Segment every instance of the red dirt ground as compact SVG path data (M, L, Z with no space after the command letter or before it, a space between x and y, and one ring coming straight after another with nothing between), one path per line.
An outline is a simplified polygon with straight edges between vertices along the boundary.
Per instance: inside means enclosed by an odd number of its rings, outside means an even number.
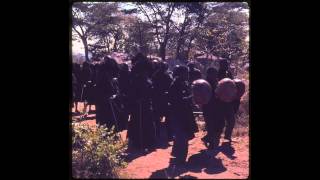
M167 169L169 162L172 145L163 149L160 148L148 154L136 158L131 161L125 169L121 170L121 173L127 178L170 178L190 178L213 179L246 179L249 174L249 138L247 133L240 137L234 137L230 148L227 144L229 143L223 142L223 138L221 138L220 151L214 156L212 152L210 153L204 150L208 149L202 144L201 138L205 135L205 131L200 131L195 134L195 138L189 141L188 157L187 158L189 165L176 169L175 173L169 173L173 171ZM93 125L95 124L95 119L91 120L86 120L80 123L87 123ZM121 134L124 139L126 135L126 131L125 130ZM94 114L89 114L89 118L94 118ZM210 154L212 158L208 158ZM82 109L81 105L79 109Z

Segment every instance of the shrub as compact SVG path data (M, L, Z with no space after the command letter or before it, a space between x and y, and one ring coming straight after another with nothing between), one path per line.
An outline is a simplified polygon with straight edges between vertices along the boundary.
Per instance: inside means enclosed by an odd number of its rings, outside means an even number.
M240 125L238 126L243 126L248 127L249 125L249 90L249 75L250 74L246 73L242 75L242 79L246 80L245 81L246 86L246 90L243 96L242 96L240 105L238 113L236 115L236 119L237 123L236 124Z
M123 154L127 147L127 143L122 141L120 136L113 131L113 127L110 131L104 126L91 126L84 124L72 123L72 173L74 178L119 178L119 169L125 167L125 163L123 159Z

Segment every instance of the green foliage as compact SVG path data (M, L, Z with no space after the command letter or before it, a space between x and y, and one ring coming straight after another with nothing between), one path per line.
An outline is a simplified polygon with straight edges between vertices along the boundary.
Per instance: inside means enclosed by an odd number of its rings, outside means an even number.
M122 141L120 136L114 132L113 128L109 130L103 126L97 126L93 127L86 124L82 124L72 123L72 174L74 178L119 178L119 169L126 166L122 156L127 147L127 143Z

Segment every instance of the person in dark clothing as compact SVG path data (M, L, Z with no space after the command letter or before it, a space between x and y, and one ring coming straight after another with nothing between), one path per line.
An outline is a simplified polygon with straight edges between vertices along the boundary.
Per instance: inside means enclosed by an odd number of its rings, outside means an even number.
M139 61L143 60L147 60L147 57L145 56L140 52L135 55L137 56L134 56L131 60L131 61L132 66L136 66L134 65Z
M118 78L113 78L111 82L112 86L115 90L115 94L110 98L110 104L112 112L117 124L117 128L116 130L117 132L127 129L127 124L129 115L125 105L127 102L125 101L128 101L124 95L125 94L122 94L119 87L119 83Z
M239 109L240 103L241 98L245 92L245 83L242 81L238 79L234 79L234 81L237 87L237 95L235 100L234 101L234 112L237 113Z
M113 78L117 77L119 72L119 68L118 65L115 60L108 57L105 57L103 61L97 66L96 85L96 120L97 124L104 125L106 125L106 127L110 128L114 125L116 130L118 129L117 119L115 118L114 111L111 105L111 101L110 99L113 95L117 93L117 91L114 85L113 84Z
M195 67L195 63L191 62L189 64L188 62L188 66L187 64L189 71L188 75L189 77L189 86L191 87L192 82L196 80L201 79L202 77L200 70ZM198 111L200 110L199 107L194 104L193 105L192 107L193 111Z
M225 133L225 137L223 137L231 142L231 137L233 128L235 124L235 107L237 103L238 102L231 102L225 103L227 102L221 102L221 108L224 108L220 111L223 112L223 117L225 120L225 127L226 125ZM234 78L230 70L229 69L229 62L226 60L228 59L221 59L219 62L218 81L225 78L233 79Z
M170 120L171 116L170 118L170 110L169 112L170 107L168 97L168 92L166 92L167 98L167 104L166 106L167 110L165 112L165 125L167 132L167 138L168 142L172 141L173 139L173 135L172 120ZM162 62L162 67L163 65L164 70L167 74L170 79L170 83L169 88L173 80L172 73L172 72L167 69L169 69L169 65L165 62Z
M119 118L119 126L120 130L128 129L127 128L129 116L129 111L128 107L129 105L128 100L129 102L128 96L130 88L130 73L128 65L126 63L122 63L121 65L120 63L120 71L118 81L119 92L117 102L117 106Z
M161 63L157 60L152 60L152 70L151 77L157 72L160 70Z
M131 116L128 125L128 131L129 147L136 148L144 150L150 150L154 149L155 139L155 131L154 122L152 114L152 96L153 92L152 82L149 76L152 71L152 65L150 61L144 56L138 55L134 59L134 64L132 68L131 78L132 78L129 94L130 112Z
M210 144L209 149L213 149L219 146L220 140L221 135L226 124L230 126L232 122L235 122L234 118L233 107L230 103L227 103L222 101L218 98L216 98L213 105L212 109L215 108L215 110L213 110L213 125L214 127L212 131L213 132L210 141L209 140Z
M170 108L172 119L171 119L175 137L171 155L174 157L170 160L170 164L176 164L174 165L184 164L186 160L188 149L188 141L194 138L194 134L197 130L197 126L193 115L192 108L192 97L188 81L188 68L184 66L180 66L175 69L175 74L176 76L169 89L169 94L168 92L169 99L169 103L171 104Z
M172 82L172 80L170 76L167 71L168 69L168 65L164 62L160 62L158 68L154 73L152 77L152 80L154 89L154 93L152 101L153 106L156 129L156 134L157 138L160 138L160 122L163 117L166 117L166 122L170 121L169 120L168 115L168 96L167 96L169 88ZM171 137L170 130L168 129L167 130L169 140ZM166 123L167 127L168 127L168 123Z
M206 79L209 83L213 89L215 89L217 85L218 81L217 76L218 72L217 69L213 68L215 67L211 67L207 69Z
M228 59L221 59L219 62L218 80L219 81L224 78L228 78L233 79L233 76L230 70L229 69L229 64L227 60Z
M241 80L237 79L234 80L237 87L237 95L235 99L235 100L230 103L232 107L233 108L229 108L230 113L229 118L226 124L224 139L229 140L229 142L232 142L231 135L232 137L232 132L235 125L235 117L237 112L238 112L240 104L241 98L245 91L245 85ZM230 114L233 113L233 116Z
M179 65L175 65L173 68L172 76L173 78L177 76L176 75L177 69L181 66Z
M74 89L73 87L74 93L75 95L73 100L75 104L75 112L78 113L79 113L78 106L78 102L81 102L82 87L81 74L81 69L80 64L74 63L73 64L72 70L74 75L74 80L76 81L73 81L74 85Z
M121 65L120 63L120 69L118 81L119 81L119 89L121 93L122 94L127 95L130 89L130 82L129 84L130 78L130 74L129 67L126 63L122 63Z
M206 105L203 106L203 113L206 126L207 135L202 139L207 147L207 143L216 144L216 139L209 139L214 137L217 138L219 132L221 128L221 122L219 122L219 119L215 119L215 115L219 112L215 109L217 105L215 94L215 90L218 82L217 78L217 74L218 72L215 68L211 67L207 69L206 80L208 81L212 88L212 95L209 101Z
M218 82L218 74L217 70L213 68L209 68L207 71L207 76L206 80L209 82L212 87L213 93L212 91L212 96L208 103L209 104L204 105L203 108L204 117L206 125L207 135L202 139L207 147L210 149L214 149L218 147L220 142L220 138L224 128L227 122L227 126L231 126L234 121L233 104L229 102L224 102L220 100L217 96L215 92Z
M189 63L187 64L189 65L187 65L189 69L189 84L192 84L193 81L199 79L203 78L202 77L201 73L199 69L195 68L195 64L191 62Z
M91 106L95 104L95 87L94 74L95 76L94 65L92 64L87 63L89 62L84 62L83 65L82 72L82 76L84 83L83 91L84 107L86 113L89 112L89 113L92 112L91 107ZM87 111L87 106L89 106L89 111Z

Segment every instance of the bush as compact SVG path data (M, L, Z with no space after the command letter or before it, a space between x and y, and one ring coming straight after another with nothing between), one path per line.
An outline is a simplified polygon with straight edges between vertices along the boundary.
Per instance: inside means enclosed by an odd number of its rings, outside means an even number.
M237 123L239 126L243 126L248 127L249 125L249 78L249 73L244 73L243 75L242 73L241 79L244 79L245 81L246 86L246 90L243 96L242 96L240 105L238 113L236 115Z
M119 178L119 169L127 166L123 159L123 154L127 147L127 143L122 141L120 136L113 131L113 129L109 130L103 126L97 126L97 125L93 127L86 124L82 124L72 123L72 173L74 178Z

